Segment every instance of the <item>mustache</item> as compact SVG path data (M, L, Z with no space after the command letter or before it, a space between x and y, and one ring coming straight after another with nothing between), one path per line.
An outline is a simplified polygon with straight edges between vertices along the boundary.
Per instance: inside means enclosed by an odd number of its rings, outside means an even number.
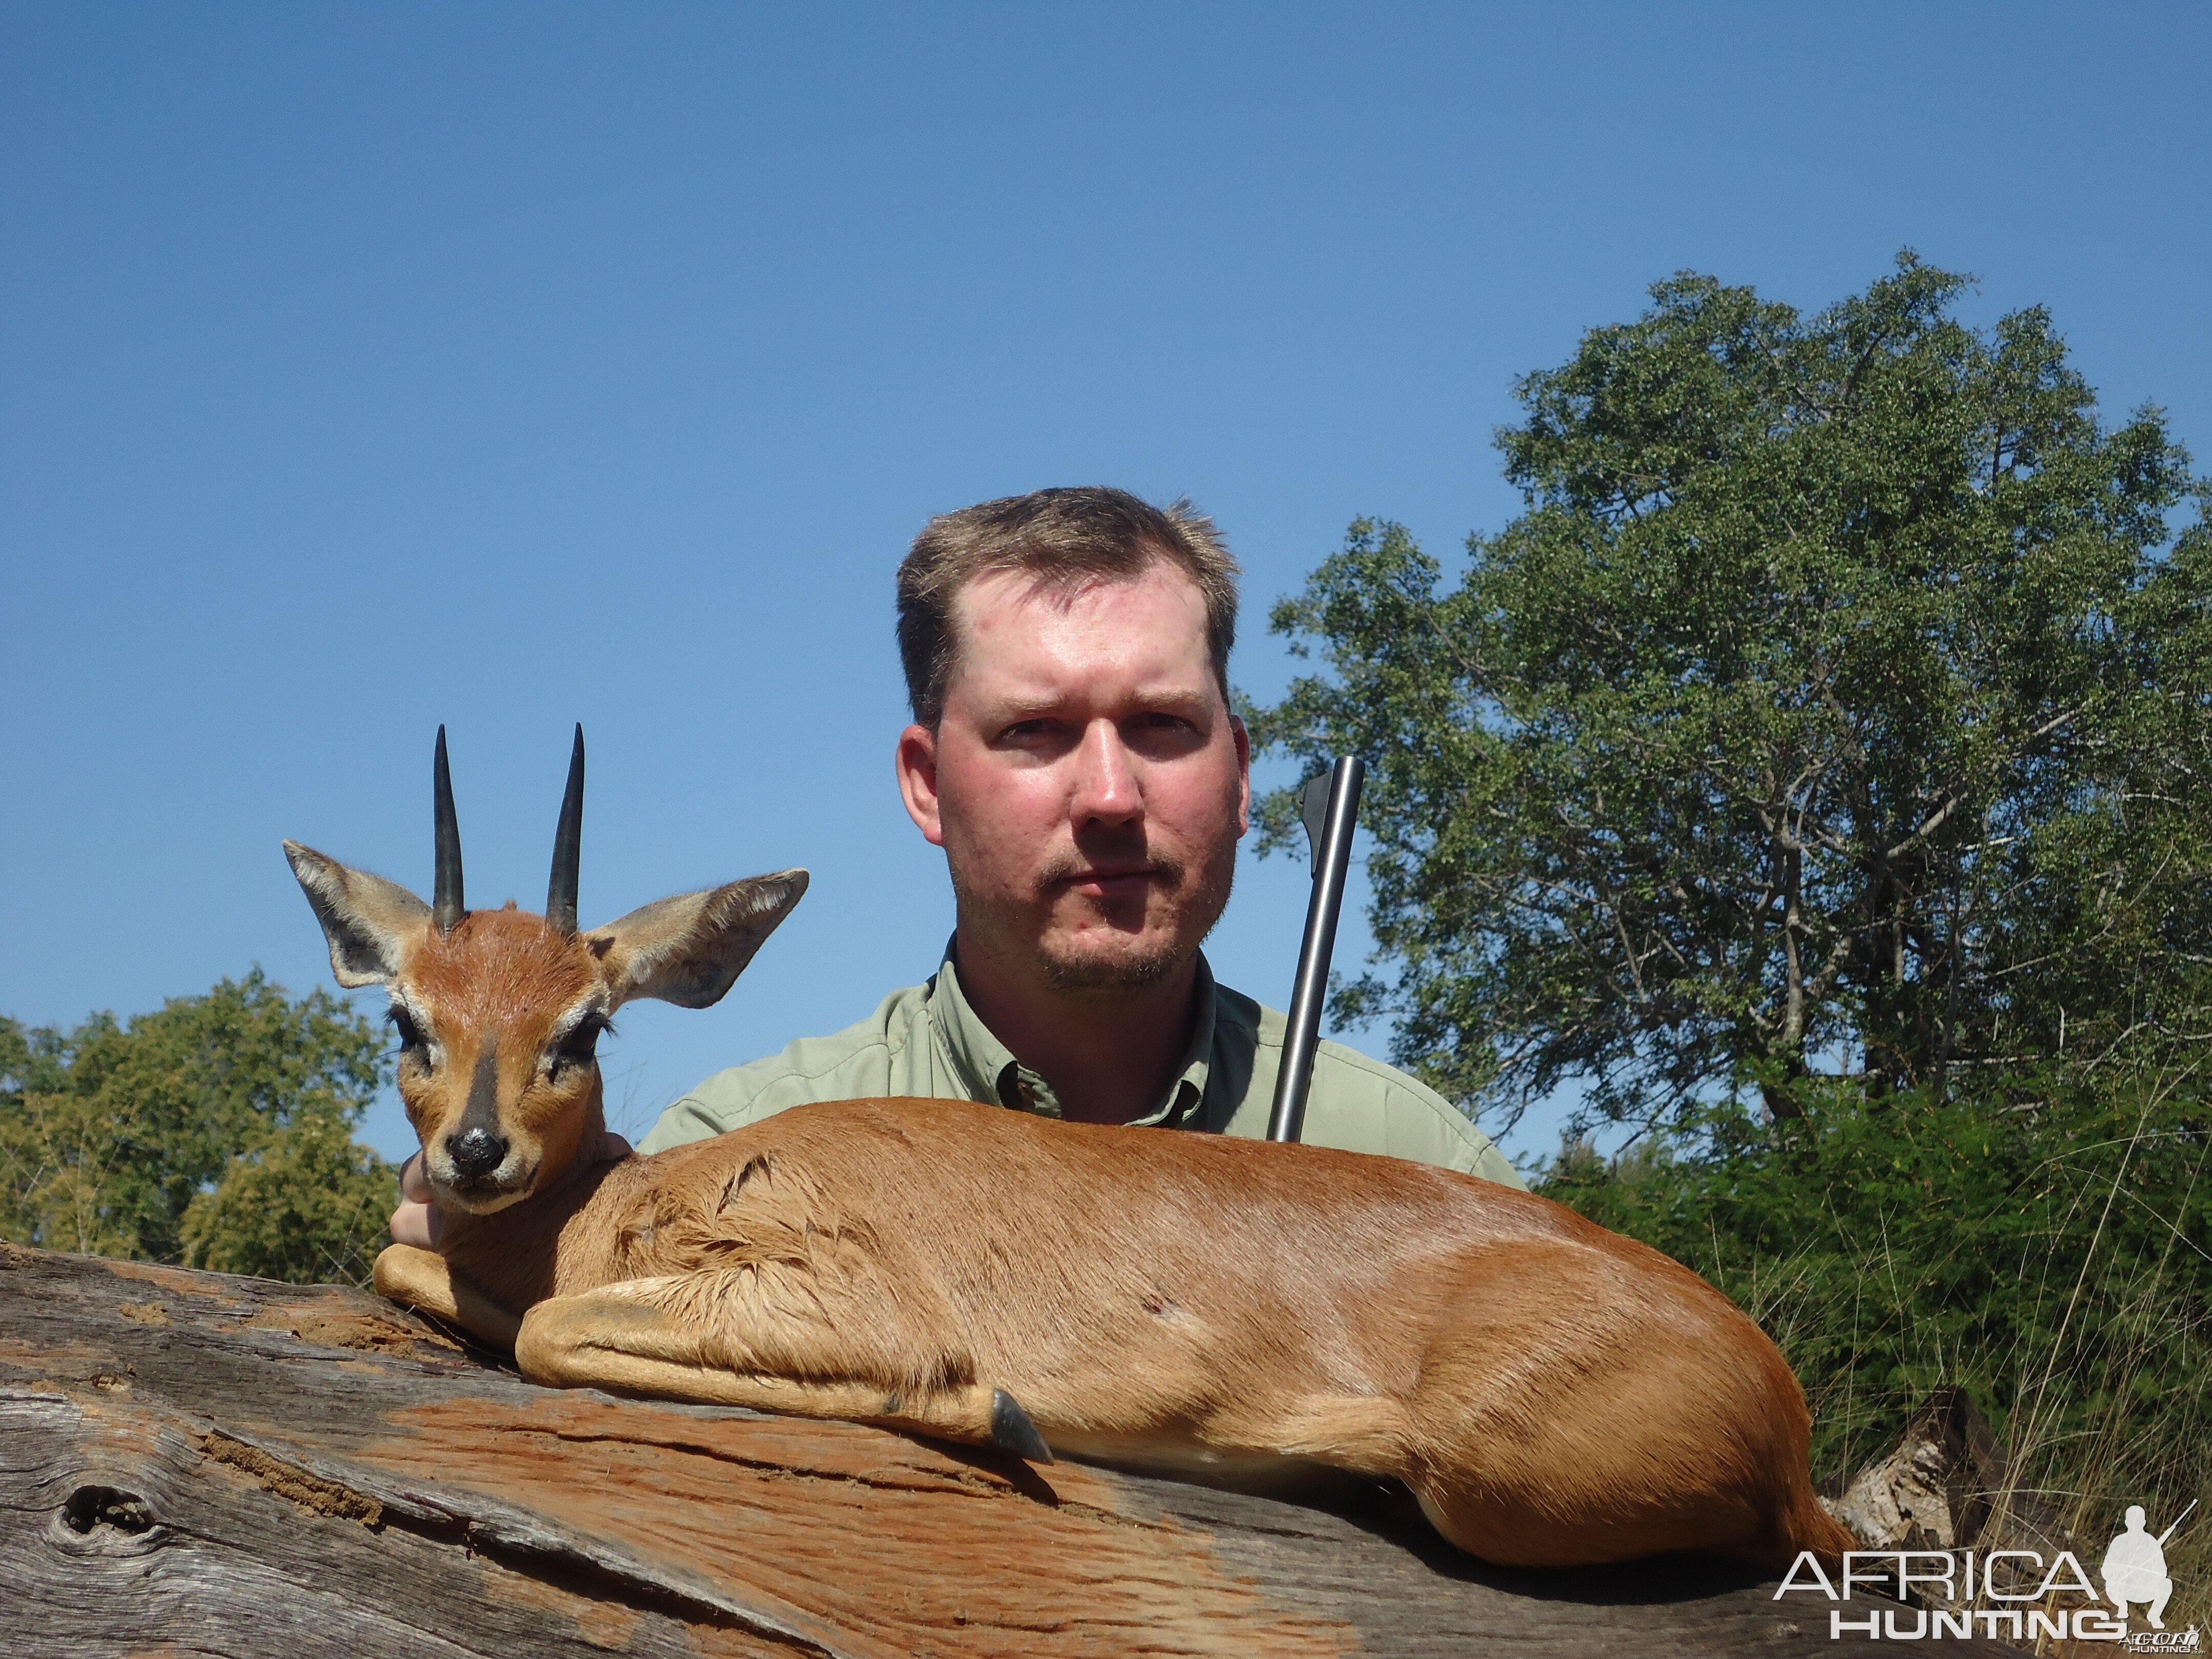
M1086 855L1079 848L1054 854L1038 873L1037 883L1041 890L1103 874L1114 875L1143 872L1159 878L1170 887L1180 887L1187 868L1184 860L1170 854L1148 850L1132 855Z

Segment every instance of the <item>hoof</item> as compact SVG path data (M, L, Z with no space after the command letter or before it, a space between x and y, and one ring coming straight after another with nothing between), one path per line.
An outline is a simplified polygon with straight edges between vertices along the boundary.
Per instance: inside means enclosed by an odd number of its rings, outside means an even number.
M1012 1395L1001 1389L993 1391L989 1438L993 1444L1034 1463L1050 1464L1055 1461L1053 1453L1023 1407Z

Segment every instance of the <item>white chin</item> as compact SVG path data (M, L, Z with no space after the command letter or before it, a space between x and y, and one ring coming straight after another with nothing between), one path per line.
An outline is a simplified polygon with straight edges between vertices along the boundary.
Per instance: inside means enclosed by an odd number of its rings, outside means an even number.
M531 1181L526 1177L509 1190L463 1192L434 1179L433 1185L439 1206L470 1214L487 1215L506 1208L528 1196L532 1189Z

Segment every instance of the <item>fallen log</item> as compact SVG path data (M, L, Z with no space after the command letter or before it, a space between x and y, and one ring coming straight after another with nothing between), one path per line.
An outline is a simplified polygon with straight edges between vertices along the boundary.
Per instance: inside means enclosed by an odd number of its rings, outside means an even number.
M1359 1486L1301 1504L1066 1463L1036 1468L1005 1455L867 1428L532 1387L505 1361L369 1295L0 1246L0 1653L71 1659L149 1651L419 1659L467 1655L946 1656L1731 1653L1830 1643L1827 1605L1716 1564L1677 1559L1578 1571L1506 1571L1468 1559L1437 1539L1401 1492ZM1929 1642L1923 1651L2006 1653L1994 1643Z

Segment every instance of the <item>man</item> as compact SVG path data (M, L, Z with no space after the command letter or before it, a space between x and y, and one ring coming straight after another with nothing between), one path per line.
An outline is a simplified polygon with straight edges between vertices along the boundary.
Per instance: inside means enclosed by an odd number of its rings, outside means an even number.
M935 976L891 995L859 1024L713 1076L670 1107L641 1146L647 1152L724 1132L805 1102L894 1095L970 1099L1071 1120L1265 1136L1285 1029L1285 1017L1214 982L1199 946L1227 904L1237 842L1249 827L1249 738L1228 703L1227 663L1236 628L1237 569L1209 520L1182 504L1163 510L1114 489L1055 489L982 504L932 520L898 572L898 637L914 717L896 745L897 781L908 814L927 841L944 848L956 898L956 932ZM1310 1143L1413 1158L1522 1186L1512 1167L1463 1115L1415 1079L1339 1045L1322 1043L1316 1062L1303 1136ZM426 1188L410 1164L392 1237L426 1246L432 1236Z

